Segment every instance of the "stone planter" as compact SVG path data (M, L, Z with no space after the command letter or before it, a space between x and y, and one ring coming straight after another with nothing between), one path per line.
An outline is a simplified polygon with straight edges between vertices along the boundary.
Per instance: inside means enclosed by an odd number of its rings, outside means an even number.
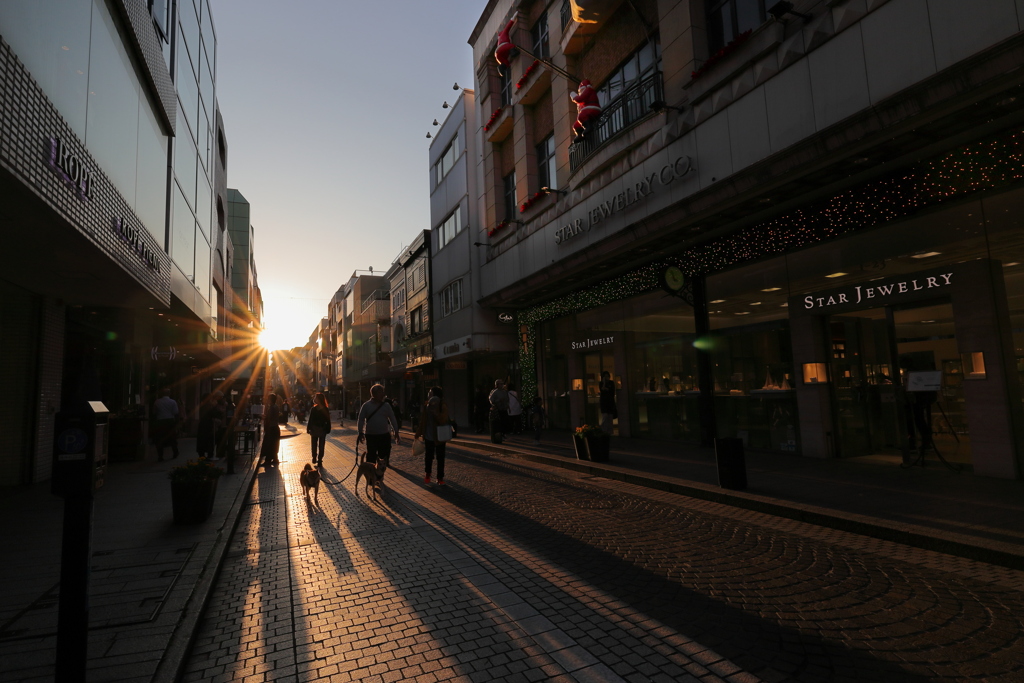
M204 521L211 515L216 492L217 478L193 482L171 482L173 515L175 524L196 524Z

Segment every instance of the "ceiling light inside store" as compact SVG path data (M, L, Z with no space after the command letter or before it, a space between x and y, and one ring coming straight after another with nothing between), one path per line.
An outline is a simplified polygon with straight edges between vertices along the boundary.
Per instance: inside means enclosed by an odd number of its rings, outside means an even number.
M823 277L830 278L834 278L841 277L849 274L845 272L836 272L825 276Z
M762 302L758 301L756 302L751 302L750 305L753 306L757 306L762 304Z
M710 303L714 304L723 303L726 301L724 300L719 299L717 300L713 300L708 303Z
M769 287L771 288L767 288L760 290L763 292L771 292L778 291L782 288L778 287Z
M937 321L933 320L922 320L921 323L926 324L930 323L934 323Z
M926 252L912 255L911 258L918 259L928 258L936 256L941 254L941 252L930 251L932 252Z
M1009 267L1020 265L1020 263L1018 262L1010 262L1003 265L1004 268Z
M788 302L780 305L780 307L786 308L787 306L788 308Z
M751 312L747 311L743 311L745 312L735 312L735 315L747 315Z

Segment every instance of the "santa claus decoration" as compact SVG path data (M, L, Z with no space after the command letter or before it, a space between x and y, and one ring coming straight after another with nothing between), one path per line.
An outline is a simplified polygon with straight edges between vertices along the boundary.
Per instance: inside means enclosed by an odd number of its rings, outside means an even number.
M498 35L498 41L494 56L499 65L499 71L503 72L509 65L515 46L510 37L510 32L515 22L513 17Z
M569 96L577 104L578 113L573 128L577 141L585 136L588 126L600 116L602 111L597 91L591 84L589 80L584 79L580 83L577 93Z

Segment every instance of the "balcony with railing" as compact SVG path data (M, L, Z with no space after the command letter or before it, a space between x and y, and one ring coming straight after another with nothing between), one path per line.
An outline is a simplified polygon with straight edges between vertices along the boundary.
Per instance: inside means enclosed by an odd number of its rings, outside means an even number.
M362 300L361 312L363 316L377 322L381 322L390 320L390 290L379 289L371 293Z
M578 141L571 145L569 152L570 162L570 172L574 171L607 142L623 131L629 128L652 113L652 104L662 100L662 77L660 71L654 71L650 75L626 88L622 94L604 107L601 116L590 125L583 140Z

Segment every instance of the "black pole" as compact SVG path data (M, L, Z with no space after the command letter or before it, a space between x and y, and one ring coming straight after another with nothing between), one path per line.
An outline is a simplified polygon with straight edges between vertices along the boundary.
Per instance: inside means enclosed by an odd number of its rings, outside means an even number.
M514 47L547 67L556 73L562 76L571 82L579 82L581 79L564 70L556 66L548 60L539 57L522 47L515 45Z
M698 403L701 445L707 447L713 446L716 435L716 423L713 392L713 368L711 358L711 349L710 326L707 303L706 288L706 279L704 275L695 275L690 278L692 283L693 305L696 339L695 344L699 394Z
M93 499L91 490L82 493L66 494L64 502L64 510L56 653L55 682L60 683L84 683L86 676L89 611L88 595L91 557L91 542Z

